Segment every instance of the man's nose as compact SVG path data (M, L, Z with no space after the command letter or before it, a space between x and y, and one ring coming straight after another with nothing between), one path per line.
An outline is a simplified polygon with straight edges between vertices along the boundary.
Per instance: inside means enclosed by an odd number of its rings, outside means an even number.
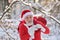
M30 20L31 20L31 18L27 18Z

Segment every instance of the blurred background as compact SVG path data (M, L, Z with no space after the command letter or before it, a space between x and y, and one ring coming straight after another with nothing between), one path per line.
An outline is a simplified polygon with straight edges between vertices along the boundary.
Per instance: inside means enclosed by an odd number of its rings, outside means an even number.
M20 19L20 17L22 10L25 10L25 9L30 9L31 11L33 11L34 15L36 15L39 16L38 14L40 14L40 16L41 16L47 20L47 26L48 26L51 32L50 33L49 35L47 35L42 33L41 37L42 36L42 40L60 40L60 24L54 20L50 17L48 15L50 15L52 16L58 20L59 20L60 23L60 0L0 0L0 19L2 17L2 19L0 20L0 40L20 40L19 35L17 29L21 19ZM23 4L23 2L30 3L32 4L32 6L27 6L25 4ZM19 1L19 2L16 2L14 4L13 3L11 7L9 7L10 5L13 1ZM42 11L48 12L44 14L44 12L42 12ZM8 11L5 10L7 9L8 7L10 8L8 9ZM42 10L42 11L38 11L38 10ZM38 10L35 9L36 7ZM45 14L48 14L48 15L45 15ZM33 7L35 7L34 9ZM4 11L6 11L5 13ZM22 1L22 2L21 2ZM2 17L3 16L3 17Z

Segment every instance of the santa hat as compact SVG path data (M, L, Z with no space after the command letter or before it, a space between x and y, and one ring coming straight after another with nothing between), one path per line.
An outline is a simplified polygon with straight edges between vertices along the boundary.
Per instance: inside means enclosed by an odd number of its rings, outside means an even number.
M30 15L34 15L33 14L30 10L23 10L21 15L22 21L26 16Z

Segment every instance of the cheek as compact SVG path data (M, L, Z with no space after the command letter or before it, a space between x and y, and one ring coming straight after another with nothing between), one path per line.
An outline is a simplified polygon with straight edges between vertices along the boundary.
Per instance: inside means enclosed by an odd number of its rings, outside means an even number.
M26 21L28 21L27 17L25 20Z
M27 21L29 21L29 18L24 19Z
M30 21L34 20L32 19L34 18L30 18Z
M27 18L26 21L29 21Z
M29 20L32 21L33 19L34 18L30 17Z
M27 17L24 19L28 22L32 21L34 19L30 16L28 17Z

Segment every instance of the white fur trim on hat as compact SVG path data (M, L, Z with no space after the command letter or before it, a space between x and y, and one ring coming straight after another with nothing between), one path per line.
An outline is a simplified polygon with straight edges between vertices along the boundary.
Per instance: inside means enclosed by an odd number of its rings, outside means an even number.
M24 18L29 15L33 15L33 12L26 12L28 13L24 14L22 19L26 19Z

